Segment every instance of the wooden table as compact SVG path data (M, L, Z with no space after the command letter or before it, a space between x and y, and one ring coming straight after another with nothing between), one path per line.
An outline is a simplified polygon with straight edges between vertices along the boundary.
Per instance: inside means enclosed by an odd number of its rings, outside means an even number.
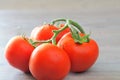
M18 70L10 66L5 59L4 54L4 50L5 46L10 38L16 35L21 35L19 34L25 33L28 37L30 34L31 30L35 27L39 25L42 25L44 22L49 23L52 19L59 18L67 18L72 19L80 23L85 29L88 33L91 32L92 32L91 37L96 40L99 45L100 50L99 57L97 61L87 72L81 73L76 73L78 74L73 73L69 73L69 75L63 80L120 80L120 31L120 6L117 6L119 5L113 7L112 0L110 0L111 2L111 4L108 4L109 7L106 8L105 6L107 2L104 4L100 6L93 8L93 7L89 5L87 7L77 8L78 3L75 7L78 9L74 9L74 7L67 8L63 9L63 8L56 7L60 10L55 9L57 8L52 8L56 6L56 5L52 7L48 7L37 9L23 9L23 8L19 10L19 8L15 9L6 9L0 10L0 80L36 80L29 74L25 74ZM64 4L63 7L65 6ZM92 0L94 1L96 0Z

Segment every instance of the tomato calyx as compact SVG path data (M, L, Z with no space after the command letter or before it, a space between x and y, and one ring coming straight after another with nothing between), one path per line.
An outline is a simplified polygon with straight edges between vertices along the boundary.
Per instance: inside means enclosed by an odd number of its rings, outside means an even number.
M85 34L85 31L83 29L78 23L71 20L67 20L69 21L67 22L70 29L71 29L72 37L74 39L75 43L77 43L81 44L87 42L89 42L89 38L90 34ZM82 37L79 33L81 32L83 34L85 35L83 36Z
M85 35L81 36L77 30L73 27L71 27L71 32L73 40L74 38L75 43L77 43L81 44L87 42L89 42L89 38L90 34Z

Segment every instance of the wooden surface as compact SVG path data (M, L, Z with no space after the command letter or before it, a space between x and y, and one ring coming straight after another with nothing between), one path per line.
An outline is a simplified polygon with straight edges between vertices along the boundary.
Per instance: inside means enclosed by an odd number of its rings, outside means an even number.
M69 18L74 20L80 23L85 29L88 33L92 31L91 37L97 41L99 45L100 50L99 57L96 63L87 72L74 74L76 73L69 73L69 75L63 80L120 80L120 0L77 0L71 1L73 0L67 0L63 2L65 0L61 0L57 2L57 0L53 0L54 2L44 0L38 1L40 0L30 0L32 1L26 0L12 0L6 1L8 0L4 0L0 1L0 80L36 80L29 74L25 74L18 70L10 66L5 59L4 54L4 50L5 46L10 38L16 35L20 35L20 34L24 33L28 36L29 36L31 31L35 26L42 25L44 22L49 23L52 19L59 18ZM69 3L66 2L69 1Z

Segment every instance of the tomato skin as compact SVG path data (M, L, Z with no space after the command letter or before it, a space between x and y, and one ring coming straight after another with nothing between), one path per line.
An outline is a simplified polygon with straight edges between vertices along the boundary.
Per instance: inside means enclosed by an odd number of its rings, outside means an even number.
M34 40L37 40L36 35L39 35L37 34L39 31L40 29L41 31L40 27L35 27L32 31L30 35L30 38Z
M45 43L47 44L42 44L36 48L33 52L31 56L29 65L30 71L34 77L38 80L61 80L69 73L70 69L70 61L68 56L65 51L61 49L56 46L49 43Z
M50 39L53 35L53 31L52 33L53 30L57 30L57 27L53 26L55 25L46 24L40 27L36 27L32 30L31 35L30 37L34 40L46 40Z
M71 35L71 33L67 33L69 34L64 35L58 43L58 47L59 47L66 51L70 59L71 63L71 72L82 72L88 70L95 62L98 57L99 50L98 47L97 43L93 40L91 38L90 41L87 43L83 43L81 44L75 43Z
M67 33L70 32L70 28L66 28L66 29L59 33L56 38L57 44L58 42L62 37L63 36ZM65 24L61 24L60 26L61 27L57 29L59 29L65 26L63 25Z
M30 38L31 36L31 39L36 40L46 40L50 39L53 35L53 30L57 30L63 27L64 25L65 24L61 24L60 27L57 27L53 25L47 24L45 25L44 25L40 27L36 27L32 30L31 34ZM58 42L63 35L70 31L69 27L68 29L67 27L64 31L60 32L56 38L56 42Z
M34 49L34 47L27 42L29 41L25 40L22 36L16 36L14 37L10 40L9 41L5 48L5 57L9 64L18 69L24 72L29 72L29 61L31 54Z

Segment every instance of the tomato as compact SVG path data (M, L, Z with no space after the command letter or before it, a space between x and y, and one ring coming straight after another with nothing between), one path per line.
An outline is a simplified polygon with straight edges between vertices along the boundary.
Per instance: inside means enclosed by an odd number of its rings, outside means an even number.
M40 27L36 27L32 30L31 35L30 37L34 40L46 40L50 39L53 35L53 31L52 33L53 30L57 30L57 26L56 28L54 25L53 25L48 24L44 25Z
M36 38L36 36L40 29L40 27L35 27L32 31L30 37L31 39L35 40L39 39L38 40L40 39Z
M21 36L16 36L14 37L10 40L9 41L5 48L5 57L7 60L9 64L18 69L24 72L29 72L29 61L31 54L34 49L34 47L30 44L29 44L27 40Z
M42 44L37 47L33 52L30 59L29 65L30 71L34 77L38 80L61 80L69 73L70 69L70 61L68 56L65 51L61 49L56 46L49 43L44 43L46 44Z
M57 30L61 28L65 25L61 24L60 27L60 28L57 27L53 25L47 24L45 25L44 25L40 27L36 27L32 30L31 34L30 38L31 36L31 39L36 40L46 40L50 39L53 35L53 30ZM65 31L60 32L56 38L56 42L58 42L63 35L70 31L70 29L68 28L64 30Z
M88 70L95 62L98 56L98 53L99 51L97 43L92 39L91 38L89 42L81 43L83 44L75 43L71 35L71 33L67 33L69 34L64 35L60 40L58 43L58 47L62 48L65 52L66 51L70 59L71 63L71 71L74 72L82 72ZM83 34L82 35L83 37Z
M67 33L70 32L70 28L66 28L66 29L59 33L56 38L57 44L58 42L62 37L63 36ZM63 26L64 28L64 24L61 24L59 28L58 29L62 28Z

